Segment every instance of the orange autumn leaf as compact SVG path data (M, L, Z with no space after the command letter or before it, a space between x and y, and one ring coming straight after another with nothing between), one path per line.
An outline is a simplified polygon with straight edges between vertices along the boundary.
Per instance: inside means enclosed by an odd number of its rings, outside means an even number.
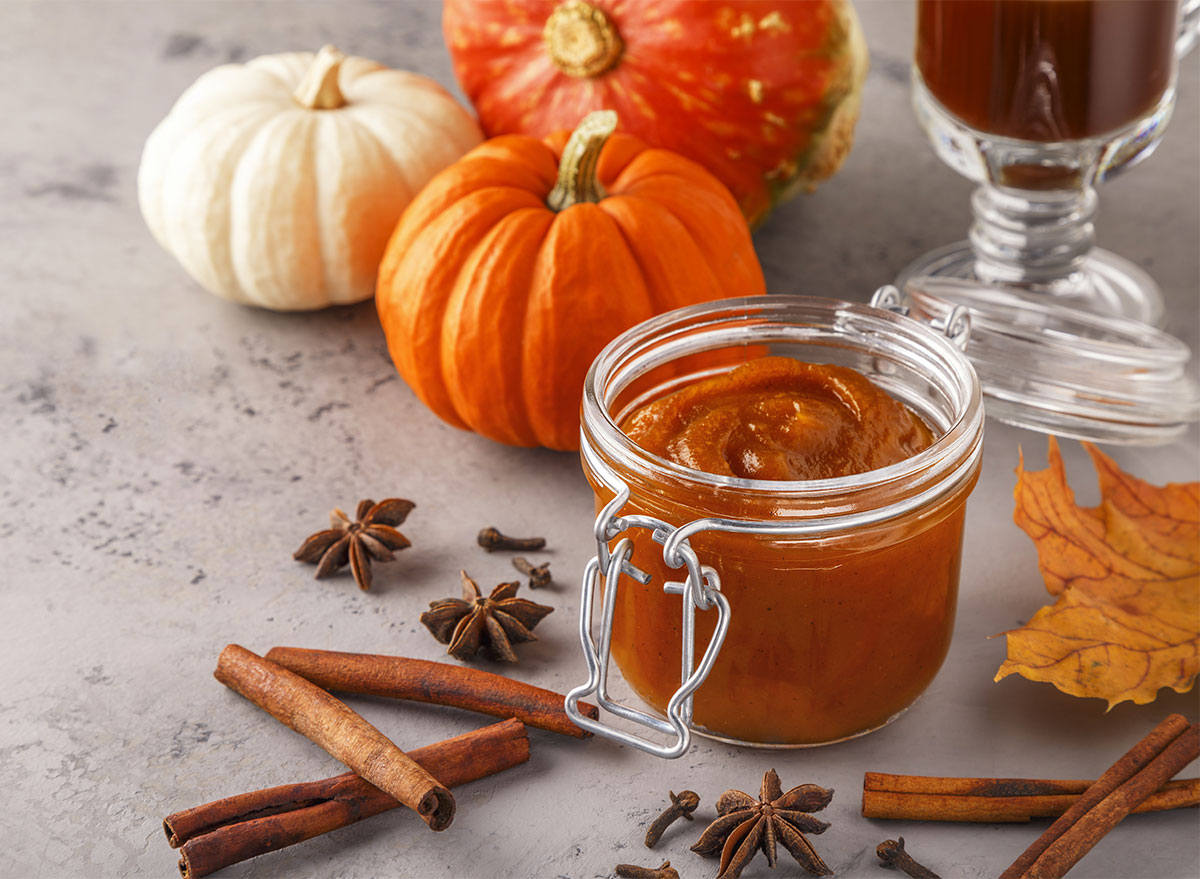
M1084 443L1098 473L1102 503L1093 509L1076 506L1056 440L1050 437L1048 469L1026 472L1021 458L1015 492L1015 522L1034 540L1047 590L1059 600L1039 610L1027 625L1007 632L1008 656L995 677L996 682L1015 672L1033 681L1048 682L1072 696L1106 698L1109 708L1129 699L1139 705L1153 701L1162 686L1183 692L1191 688L1200 669L1200 482L1156 487L1122 472L1110 458L1090 444Z

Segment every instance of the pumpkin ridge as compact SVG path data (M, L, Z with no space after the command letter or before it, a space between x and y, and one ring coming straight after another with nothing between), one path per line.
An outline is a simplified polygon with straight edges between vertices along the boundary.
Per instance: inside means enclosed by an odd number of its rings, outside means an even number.
M726 296L754 296L766 293L761 267L755 259L751 264L741 258L742 250L753 247L749 231L743 221L739 228L744 238L739 247L730 247L727 238L713 236L705 229L711 219L722 215L722 211L738 211L727 191L722 192L723 198L717 199L715 193L701 191L686 202L676 202L669 193L658 192L653 199L647 199L644 187L642 192L624 192L623 197L633 200L649 200L678 220L695 243L713 276L726 279L722 286ZM722 257L726 260L721 266L716 263Z
M616 231L634 263L640 276L646 279L649 275L646 265L634 244L633 239L620 220L622 214L620 201L623 197L611 195L596 204L600 209L611 220ZM651 308L651 314L656 314L668 309L662 308L651 284L647 283L646 288L647 295Z
M523 186L501 184L479 185L480 181L492 175L490 171L481 174L479 180L463 182L456 179L452 185L439 186L436 179L421 191L402 215L389 240L389 253L392 253L392 242L408 241L409 248L439 218L449 211L461 210L464 203L474 204L479 199L493 200L502 196L517 199L528 197L544 207L544 195ZM381 265L381 277L383 273L383 267L390 263L386 256Z
M614 184L622 193L631 193L645 187L657 185L664 182L669 186L681 185L716 195L736 206L731 193L726 186L699 163L671 151L659 148L647 148L636 156L627 164Z
M500 197L508 188L495 187L470 193L448 205L424 225L410 230L402 220L386 249L377 286L377 306L392 358L402 377L418 397L439 416L458 427L469 429L452 402L442 368L442 325L449 296L463 267L492 227L512 210L511 203ZM541 205L529 192L515 188L513 197L532 199L528 206ZM417 208L426 196L423 192L409 207Z
M368 128L395 161L397 169L405 174L405 183L410 193L409 200L422 188L423 182L410 179L409 174L419 171L426 182L458 158L462 157L480 142L481 132L477 125L473 126L469 144L463 137L462 126L452 126L435 112L437 108L412 104L405 106L379 101L346 106L343 110L360 124ZM408 171L407 164L397 152L402 147L409 153L416 153L419 147L430 149L430 144L436 144L437 161L433 162L426 161L424 165L441 165L440 171L430 173L428 166ZM388 117L393 131L386 134L379 133L380 121ZM423 130L413 131L414 126L418 126ZM398 71L385 70L380 72L393 73Z
M393 106L404 106L402 104L386 100L389 92L402 85L405 89L425 92L433 96L441 96L450 94L440 84L430 81L425 77L411 72L379 65L374 68L363 72L346 81L343 86L348 98L348 104L377 103ZM351 99L350 92L358 92L357 96Z
M216 192L227 192L236 159L267 119L271 104L263 100L267 106L233 106L196 126L187 128L179 124L164 124L151 134L144 151L138 182L140 207L154 237L164 249L173 254L182 249L177 240L179 233L192 231L171 220L167 202L171 193L163 181L181 177L171 170L175 163L196 153L211 153L219 143L222 151L218 161L212 163L222 170L211 186ZM234 275L228 247L224 246L223 259L213 259L212 271L227 278ZM203 225L207 227L210 214L219 213L224 220L229 210L210 201ZM205 229L205 237L211 248L215 240L219 246L228 244ZM215 293L220 283L209 276L201 285ZM246 124L257 116L257 126L246 130ZM198 214L188 213L186 220L198 222ZM220 144L223 138L230 138L227 143Z
M637 264L616 229L616 222L595 203L582 203L558 214L541 246L531 290L525 337L539 339L539 344L522 348L523 400L539 444L557 450L578 449L578 420L564 425L558 413L577 412L585 375L594 357L612 338L651 314L650 298L645 279L637 273ZM571 319L563 321L562 311L570 312Z
M462 420L476 429L503 442L521 446L537 445L537 438L527 409L519 406L496 406L497 399L511 399L519 395L525 381L522 361L506 357L507 349L526 346L525 326L537 257L556 216L539 205L512 211L499 219L478 242L468 257L461 262L448 297L442 319L441 368L451 401ZM481 374L493 377L486 383L471 379Z
M292 91L295 87L303 73L316 57L316 52L302 52L298 53L286 53L290 56L298 56L294 63L295 73L289 67L291 62L285 62L273 56L261 56L251 59L243 64L235 63L224 66L235 68L242 67L258 71L268 76L276 82L282 90L285 96L290 100Z
M496 170L509 172L493 174L496 178L505 179L512 173L518 173L536 178L544 189L539 191L540 197L544 198L557 180L557 158L553 152L542 140L527 135L515 134L490 138L466 154L460 161L464 163L493 162L501 167ZM506 185L516 185L510 180L506 180ZM456 171L461 172L462 168L456 164Z
M239 173L246 156L256 149L264 139L271 136L273 127L282 117L274 115L266 117L240 142L223 157L220 189L229 193L223 201L215 204L210 199L202 223L209 266L214 270L218 260L227 265L229 274L243 302L254 301L254 294L243 275L234 242L238 240L235 216ZM178 236L182 224L187 224L183 231L193 232L192 219L186 215L168 227L174 233L172 237L172 251L184 266L202 276L207 273L197 266L195 253L188 236ZM221 285L218 275L214 288L219 289Z
M190 87L182 93L164 121L163 125L181 125L179 117L171 118L177 109L184 113L202 115L202 122L209 122L214 117L230 111L244 110L248 105L266 105L258 108L262 110L269 108L277 111L282 108L291 109L292 105L290 95L285 88L279 88L277 80L262 73L266 81L252 84L255 91L236 101L216 101L199 86L207 86L208 82L219 83L220 79L216 74L230 72L240 65L227 65L210 71L202 76ZM241 85L248 91L248 87Z
M234 177L234 206L247 203L247 193L237 191L252 179L254 194L268 203L266 212L249 211L253 218L245 221L242 228L252 230L231 236L243 246L234 248L234 263L239 277L253 298L270 308L279 308L301 294L305 301L300 307L307 307L307 300L313 298L311 290L312 279L319 278L321 290L326 289L327 281L324 270L325 255L321 246L320 219L316 209L296 210L295 206L302 201L314 206L319 203L315 179L307 187L307 198L301 198L304 191L295 185L297 176L309 176L287 173L279 160L279 145L286 143L290 151L303 144L305 152L299 160L292 154L293 167L289 171L309 166L314 152L315 120L302 110L276 117L280 129L272 134L279 139L274 145L269 143L271 132L265 129L255 138L239 161ZM264 243L267 230L258 223L259 216L293 216L293 230L299 232L295 220L308 218L310 227L306 230L309 240L292 252L283 253ZM272 147L266 167L272 170L269 189L261 173L263 164L251 170L247 161L256 147ZM249 271L256 254L261 257L268 252L273 264L269 273Z
M444 43L458 51L486 55L487 44L484 35L492 24L505 28L504 40L506 47L517 51L530 46L536 48L538 55L542 54L542 33L544 25L529 21L511 20L502 16L499 22L488 6L483 6L457 30L453 28L449 17L443 14L442 26ZM499 62L507 59L498 56L495 61ZM501 8L506 4L495 4L495 8Z
M315 120L322 134L317 143L319 155L336 154L338 160L327 174L334 178L328 188L333 191L332 203L324 203L319 215L326 220L321 229L329 299L336 304L348 304L358 299L348 292L370 287L373 294L380 261L393 229L387 226L395 202L406 203L412 199L412 186L400 165L372 128L364 125L341 126L333 119L323 114ZM380 183L352 202L343 205L337 193L347 188L347 182L363 175ZM318 183L318 197L322 197L323 187ZM356 214L354 220L345 215Z
M331 275L331 268L336 259L337 242L333 241L326 231L326 220L334 213L332 205L335 200L325 176L315 174L311 176L312 199L316 207L314 225L322 279L322 293L334 304L347 304L341 298L330 295L330 291L337 288ZM329 126L337 123L325 113L320 113L310 120L308 152L306 160L316 162L324 147L322 143L327 133L336 134ZM338 154L338 165L344 164L345 156Z
M492 101L515 101L526 104L527 107L537 107L546 100L547 92L554 92L552 86L557 84L560 74L549 59L542 55L539 43L527 50L523 65L517 63L523 59L520 54L513 54L506 76L512 77L509 83L505 83L505 91L493 94ZM497 131L495 136L502 137L506 134L515 133L537 135L533 132L523 130L514 132L504 131ZM582 112L580 119L588 113ZM523 77L517 78L524 70Z
M352 97L350 92L361 85L365 85L376 73L386 73L399 74L419 80L420 76L407 71L391 68L379 62L359 56L347 55L344 59L342 65L342 72L339 83L348 104L358 103L360 99Z
M665 207L648 199L618 195L605 200L598 206L611 217L638 265L640 275L657 283L646 283L654 314L659 314L701 300L705 301L738 294L724 290L719 278L700 247L681 220ZM663 277L664 273L658 266L651 270L641 253L638 242L643 240L625 225L627 221L636 221L637 213L629 208L654 216L654 220L646 225L655 229L655 234L664 238L674 235L690 244L693 253L684 254L672 249L668 258L677 270L683 265L689 273L702 274L705 280L696 285L704 289L703 295L685 279ZM664 242L657 241L651 252L663 247Z
M410 203L421 187L414 185L398 156L394 152L390 138L378 130L375 120L368 115L355 113L355 107L351 106L346 109L354 115L362 130L366 134L377 144L379 150L401 181L405 190L404 199Z

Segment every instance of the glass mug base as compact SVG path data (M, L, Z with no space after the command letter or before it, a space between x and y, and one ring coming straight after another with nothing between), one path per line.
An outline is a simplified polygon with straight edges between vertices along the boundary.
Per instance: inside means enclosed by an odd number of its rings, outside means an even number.
M1048 304L1057 304L1093 313L1124 317L1154 326L1160 326L1164 315L1164 301L1159 287L1149 274L1130 261L1107 250L1092 247L1079 262L1074 272L1061 283L1009 283L1032 292L1046 293ZM981 278L977 272L977 254L971 242L965 240L940 247L921 256L902 270L896 283L902 290L909 279L924 277L946 278L994 283L994 278Z

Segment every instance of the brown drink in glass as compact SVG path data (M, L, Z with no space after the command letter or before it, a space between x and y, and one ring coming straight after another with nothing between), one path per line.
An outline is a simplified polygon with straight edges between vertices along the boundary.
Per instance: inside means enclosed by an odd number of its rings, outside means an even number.
M1054 142L1092 138L1131 125L1149 114L1171 86L1178 12L1177 0L919 0L916 59L919 72L931 94L946 110L971 128L991 134L1025 141Z

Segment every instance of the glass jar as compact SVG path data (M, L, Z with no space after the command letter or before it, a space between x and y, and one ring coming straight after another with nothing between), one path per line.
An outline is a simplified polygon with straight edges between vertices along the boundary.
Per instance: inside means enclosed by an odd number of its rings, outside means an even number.
M798 296L767 296L691 306L650 319L617 338L598 356L587 377L582 410L582 459L596 496L598 555L585 575L581 630L592 680L568 696L568 711L583 695L598 694L601 707L680 739L664 747L592 720L583 726L666 757L684 753L690 731L737 744L794 747L836 742L882 727L903 712L934 678L948 650L955 616L966 499L977 482L984 415L978 379L956 342L965 343L963 328L952 319L954 338L902 314L866 305ZM930 448L894 465L853 476L807 481L752 480L703 473L655 456L633 443L618 427L630 411L685 385L766 353L852 367L921 416L937 438ZM658 716L615 703L607 694L606 673L611 658L627 682ZM592 586L602 581L604 594L600 640L592 637ZM692 640L708 648L698 666L693 660Z

